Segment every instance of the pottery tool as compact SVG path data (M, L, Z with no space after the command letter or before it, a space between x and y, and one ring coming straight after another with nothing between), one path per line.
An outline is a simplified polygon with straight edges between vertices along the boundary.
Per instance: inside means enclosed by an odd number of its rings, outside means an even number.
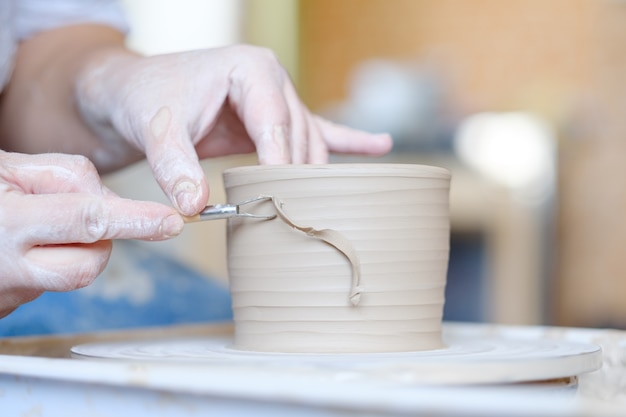
M246 211L243 211L241 207L247 205L258 202L272 200L272 196L260 196L235 204L224 204L208 205L198 214L194 216L185 216L184 219L186 223L213 220L226 219L234 217L242 217L266 220L270 220L276 218L278 214L268 214L264 215L251 213Z
M360 277L360 263L358 256L351 243L345 237L335 230L327 229L318 230L312 227L298 225L283 211L283 202L272 196L260 195L254 198L249 199L237 204L219 204L206 206L198 215L184 217L186 223L241 217L266 220L270 220L279 217L290 226L308 235L319 239L334 247L342 253L350 262L352 269L352 282L349 299L352 305L357 305L361 296ZM274 214L256 214L244 211L240 207L261 201L271 201L276 211Z

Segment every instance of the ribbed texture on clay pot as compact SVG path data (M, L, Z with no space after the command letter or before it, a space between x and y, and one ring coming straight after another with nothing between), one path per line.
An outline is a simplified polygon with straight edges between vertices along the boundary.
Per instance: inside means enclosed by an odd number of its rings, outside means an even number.
M331 164L318 165L258 166L229 169L223 173L228 202L238 203L260 195L272 196L281 201L284 212L297 224L322 229L333 229L347 238L360 259L362 293L357 306L350 303L352 267L347 257L331 245L293 228L279 218L268 220L234 218L229 220L227 237L229 278L235 325L234 345L236 349L273 352L316 352L323 353L426 351L443 347L441 329L449 249L449 196L450 174L446 169L431 166L400 164ZM276 212L272 202L266 201L245 206L245 211L261 214Z

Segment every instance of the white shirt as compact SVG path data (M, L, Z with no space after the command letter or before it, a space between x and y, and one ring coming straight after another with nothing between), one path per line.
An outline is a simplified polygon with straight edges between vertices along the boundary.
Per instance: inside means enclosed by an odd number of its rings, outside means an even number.
M39 32L67 25L83 23L97 23L111 26L125 32L127 31L127 24L120 6L116 0L0 0L0 90L4 88L10 76L13 64L13 58L18 42Z

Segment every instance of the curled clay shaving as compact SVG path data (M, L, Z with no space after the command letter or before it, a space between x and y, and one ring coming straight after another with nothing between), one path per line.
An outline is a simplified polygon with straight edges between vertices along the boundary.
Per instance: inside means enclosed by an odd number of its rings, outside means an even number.
M334 247L346 257L351 264L352 276L351 287L349 297L350 304L354 306L359 304L362 291L360 284L361 272L360 260L356 251L349 240L343 235L337 231L332 229L325 229L319 230L309 226L301 226L295 223L283 210L283 202L273 196L271 198L280 219L290 226L305 233L306 235L317 238Z

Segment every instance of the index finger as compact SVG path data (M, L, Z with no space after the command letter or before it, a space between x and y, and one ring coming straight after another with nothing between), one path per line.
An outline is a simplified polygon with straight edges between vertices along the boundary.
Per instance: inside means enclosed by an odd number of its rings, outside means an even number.
M250 57L255 58L240 63L231 74L228 97L256 147L260 164L285 164L291 162L290 139L292 126L291 111L284 93L284 86L288 79L287 75L271 53L264 50L254 50Z

